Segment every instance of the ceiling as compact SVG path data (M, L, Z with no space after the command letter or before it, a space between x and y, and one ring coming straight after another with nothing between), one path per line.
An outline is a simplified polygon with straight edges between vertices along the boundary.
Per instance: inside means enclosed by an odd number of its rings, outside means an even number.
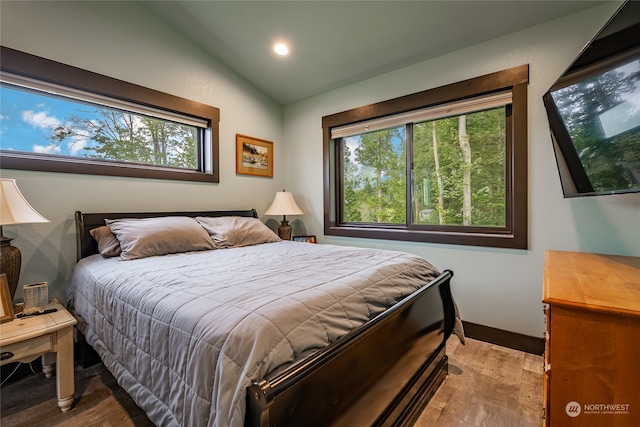
M226 1L154 1L144 0L142 4L234 72L283 106L349 84L407 66L604 3L604 1L553 0L449 1ZM272 44L279 40L288 41L291 53L285 57L278 57L272 53Z

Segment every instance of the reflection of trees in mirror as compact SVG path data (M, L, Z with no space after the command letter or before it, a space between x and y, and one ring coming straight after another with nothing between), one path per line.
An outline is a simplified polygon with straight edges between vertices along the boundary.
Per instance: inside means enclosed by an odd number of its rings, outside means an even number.
M640 59L635 59L627 63L584 80L554 91L551 94L594 191L604 191L611 189L640 188L640 89L638 85L640 78Z

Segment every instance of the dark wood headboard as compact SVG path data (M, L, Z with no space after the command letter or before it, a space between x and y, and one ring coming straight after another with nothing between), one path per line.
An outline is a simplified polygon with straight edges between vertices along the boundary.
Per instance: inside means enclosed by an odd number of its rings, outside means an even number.
M167 212L123 213L83 213L77 210L75 213L77 248L77 260L98 253L98 248L97 243L90 234L90 230L105 225L105 219L134 218L144 218L174 216L186 216L190 217L205 216L211 217L232 216L250 217L259 218L255 209L249 210L211 211L185 212Z

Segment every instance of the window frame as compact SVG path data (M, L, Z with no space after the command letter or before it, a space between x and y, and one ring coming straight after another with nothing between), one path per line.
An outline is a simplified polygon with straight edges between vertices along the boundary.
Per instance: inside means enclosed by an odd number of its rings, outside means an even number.
M219 130L220 112L218 108L78 68L12 49L4 46L0 46L0 69L5 72L128 102L200 119L207 121L207 127L201 131L201 143L197 146L198 158L197 170L109 161L46 154L21 152L0 149L0 162L3 169L10 169L83 174L145 178L219 183Z
M493 247L520 249L528 249L528 161L527 88L529 80L529 66L526 64L482 76L326 116L322 118L323 134L323 171L324 235L365 238ZM449 225L431 225L413 224L408 202L406 224L401 224L343 223L339 218L343 201L339 182L342 168L339 146L331 136L332 128L439 105L498 92L510 90L512 94L511 115L511 139L507 138L505 154L506 168L506 224L505 228ZM407 167L407 200L410 200L411 174L410 163ZM407 163L411 160L407 144Z

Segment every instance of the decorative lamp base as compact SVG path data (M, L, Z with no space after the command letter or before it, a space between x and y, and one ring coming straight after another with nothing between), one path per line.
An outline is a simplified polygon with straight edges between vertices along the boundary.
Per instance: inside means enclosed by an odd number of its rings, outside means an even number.
M0 244L1 257L0 268L0 273L6 273L11 300L13 299L17 290L21 267L21 254L19 248L9 245L12 239L2 236Z
M291 228L289 224L288 220L284 219L281 221L281 225L278 228L278 236L283 240L291 240L292 234Z

